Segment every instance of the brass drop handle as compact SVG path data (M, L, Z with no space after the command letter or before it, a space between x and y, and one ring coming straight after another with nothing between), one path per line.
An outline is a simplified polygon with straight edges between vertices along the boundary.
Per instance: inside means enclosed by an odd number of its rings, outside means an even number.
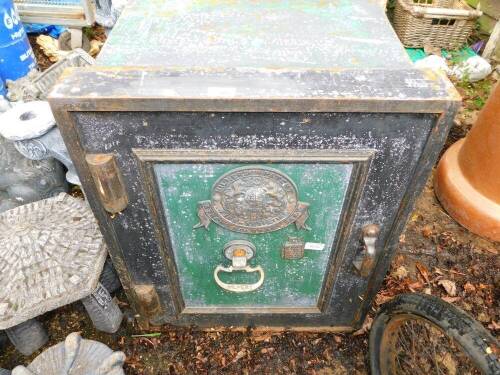
M249 292L253 291L257 289L263 284L264 278L264 271L261 266L253 267L247 266L240 268L236 268L232 266L225 267L218 265L214 271L214 278L217 284L222 288L229 291L239 293L245 292ZM260 276L259 280L255 283L249 284L235 284L222 282L218 276L218 273L222 271L231 273L234 271L259 272Z
M224 255L232 261L232 266L226 267L219 265L214 269L214 277L216 284L225 290L238 293L249 292L253 291L259 288L264 283L265 273L261 266L252 267L246 262L253 257L255 253L255 247L251 242L243 240L234 240L226 244L224 248ZM231 273L235 271L243 271L248 273L257 272L260 274L259 280L257 282L250 284L240 284L226 283L220 280L219 273L224 272Z
M376 246L376 242L380 231L379 225L375 224L370 224L363 227L362 231L364 247L361 253L357 256L353 262L354 266L358 272L362 277L368 277L375 265L376 260L378 253Z

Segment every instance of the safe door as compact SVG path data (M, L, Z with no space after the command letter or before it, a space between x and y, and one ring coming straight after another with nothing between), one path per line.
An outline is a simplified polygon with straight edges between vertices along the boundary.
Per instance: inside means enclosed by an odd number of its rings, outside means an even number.
M323 302L331 293L331 284L335 276L334 265L343 243L341 228L347 228L352 217L346 215L356 204L355 192L360 190L373 152L369 150L339 153L331 150L320 152L294 151L215 151L204 157L196 150L143 151L135 149L135 154L142 163L147 174L144 180L152 181L150 202L162 202L156 210L158 231L171 262L170 277L177 279L178 292L177 299L182 314L225 313L321 313L325 307Z

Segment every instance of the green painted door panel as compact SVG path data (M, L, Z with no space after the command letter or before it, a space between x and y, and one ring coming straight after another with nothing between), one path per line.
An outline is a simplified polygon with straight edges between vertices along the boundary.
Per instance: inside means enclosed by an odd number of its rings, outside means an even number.
M155 164L154 169L159 189L171 244L179 277L181 291L185 306L191 308L237 307L242 308L262 307L277 308L316 308L322 288L336 234L353 167L351 164L330 163L288 164L283 163L256 165L231 163L223 164L210 163L202 164ZM306 223L310 230L298 229L293 223L281 229L269 233L252 234L235 232L211 222L208 228L193 228L198 222L198 202L211 200L213 184L226 173L245 166L272 168L283 173L296 184L298 195L298 200L309 204L309 216ZM225 290L215 283L213 272L217 265L228 267L232 262L223 255L224 245L232 240L248 240L256 246L256 254L248 263L253 267L259 265L264 269L265 277L263 284L256 291L240 293ZM302 259L283 259L281 250L288 237L300 237L312 247L320 247L319 243L325 245L323 250L305 250ZM222 282L247 284L257 282L258 273L233 272L219 274Z

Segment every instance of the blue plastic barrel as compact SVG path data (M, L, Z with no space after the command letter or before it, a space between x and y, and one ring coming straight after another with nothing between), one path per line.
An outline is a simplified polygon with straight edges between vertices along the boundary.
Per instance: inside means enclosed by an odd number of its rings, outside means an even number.
M4 96L6 95L6 91L4 83L1 78L0 80L0 96Z
M36 67L35 59L24 28L12 0L0 0L0 76L4 82L8 79L15 80L24 76L31 70Z

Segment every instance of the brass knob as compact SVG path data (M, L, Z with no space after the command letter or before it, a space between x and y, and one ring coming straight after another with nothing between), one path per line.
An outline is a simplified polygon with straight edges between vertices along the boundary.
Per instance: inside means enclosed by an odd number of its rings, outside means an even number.
M245 250L241 248L238 248L233 251L233 256L237 257L241 257L246 256L246 252Z
M366 237L377 237L380 231L380 226L376 224L369 224L364 227L363 228L363 236Z

